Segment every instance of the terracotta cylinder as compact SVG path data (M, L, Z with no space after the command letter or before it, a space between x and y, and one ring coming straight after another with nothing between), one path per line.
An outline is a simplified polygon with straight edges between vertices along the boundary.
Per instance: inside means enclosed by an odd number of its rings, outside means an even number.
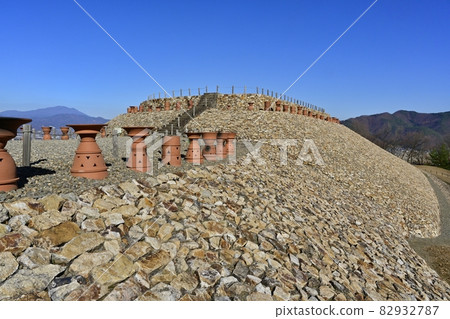
M216 159L216 146L217 132L205 132L203 133L202 134L202 138L205 144L205 146L203 150L203 155L206 160L211 161L215 161Z
M139 106L139 112L143 112L144 110L144 106L145 105L141 104Z
M253 111L254 109L254 103L252 102L248 102L248 110Z
M0 117L0 191L4 191L7 192L12 190L17 189L17 182L19 179L16 173L16 166L14 161L10 154L4 149L8 141L16 136L18 127L26 123L31 122L31 119L16 118L4 117Z
M278 112L280 112L282 110L281 107L281 103L282 102L278 101L276 103L276 109L274 109Z
M160 112L161 111L161 107L160 106L156 106L155 109L156 112Z
M97 144L95 138L105 124L77 124L75 125L66 125L75 129L75 133L79 135L81 139L78 147L76 151L74 161L71 170L71 174L76 177L82 177L92 179L105 179L108 175L107 168L100 149Z
M323 115L319 115L319 118L320 120L324 120L324 116Z
M303 109L303 115L306 116L308 115L308 110L307 109Z
M167 112L168 111L171 109L171 105L170 101L166 101L165 104L164 108Z
M104 126L100 131L101 135L101 138L105 138L106 136L106 130Z
M236 143L235 137L236 139L236 133L230 132L229 133L225 133L226 139L226 146L225 144L226 150L226 154L230 156L234 156L236 151L235 146L235 141Z
M297 109L296 106L291 106L291 114L296 114L297 113Z
M297 108L297 114L300 115L301 115L303 111L301 107L299 105Z
M219 133L218 132L216 142L217 140L216 151L216 156L217 160L222 160L227 157L226 142L226 133L224 136L224 133Z
M147 154L147 146L144 141L147 136L149 136L152 128L148 127L122 127L132 139L131 150L130 155L127 161L127 167L135 171L144 172L151 171L152 168Z
M148 105L147 112L152 112L153 110L151 104L149 107Z
M131 113L131 111L130 107L127 107L127 113Z
M51 127L42 127L43 135L43 140L51 140L52 138L50 134L51 130Z
M265 111L269 110L270 106L271 106L271 102L269 101L265 101L264 104L264 109Z
M180 110L181 108L181 102L178 101L176 104L176 110Z
M312 117L312 112L308 110L308 117Z
M289 112L289 106L284 104L283 105L283 112Z
M60 127L60 129L62 133L61 140L69 140L68 131L69 133L69 127Z
M191 163L195 165L199 165L203 163L204 159L202 154L200 145L198 141L201 137L201 133L187 133L187 135L190 141L186 156L186 161Z
M162 149L162 163L166 165L175 166L179 167L180 165L181 167L181 147L180 136L164 136L163 140Z
M189 100L188 105L188 109L192 109L194 104L194 102L191 98L191 100Z

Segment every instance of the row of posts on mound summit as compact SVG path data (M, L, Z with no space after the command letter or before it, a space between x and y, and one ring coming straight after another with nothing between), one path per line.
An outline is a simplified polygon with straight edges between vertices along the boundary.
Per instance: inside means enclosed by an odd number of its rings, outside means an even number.
M326 121L336 123L340 123L339 119L335 117L331 117L322 112L313 110L307 107L283 104L281 101L275 101L275 108L272 107L272 102L268 101L264 101L264 111L271 111L282 112L301 115ZM127 113L132 113L153 112L153 106L141 104L139 107L135 106L129 106L127 109ZM159 112L163 110L168 111L172 110L172 107L170 101L165 101L164 106L164 110L161 106L156 105L154 109L155 112ZM255 110L255 102L248 102L248 110L252 111ZM181 102L177 101L175 105L175 110L181 110ZM193 100L189 100L188 104L187 109L193 108ZM226 107L229 109L232 107L230 105Z
M105 124L79 124L70 126L80 137L80 142L76 150L71 172L72 176L93 179L105 179L108 175L107 167L96 139L97 134L104 130ZM185 157L186 161L195 165L203 164L204 160L215 161L235 156L236 150L236 134L231 132L206 132L204 133L187 133L190 143ZM0 191L10 191L16 189L18 180L15 162L9 153L4 149L8 141L17 136L17 129L22 125L32 121L29 119L0 117ZM133 170L141 172L152 172L151 162L147 154L147 145L145 140L155 128L149 127L122 127L132 139L131 150L126 166ZM181 166L181 136L175 135L173 136L164 136L162 143L162 165ZM23 142L24 149L31 149L31 138L25 138L24 134ZM30 125L24 125L24 133L31 133ZM52 138L46 137L46 131L44 131L44 141ZM199 142L201 138L205 144L203 148ZM64 141L69 138L60 138Z

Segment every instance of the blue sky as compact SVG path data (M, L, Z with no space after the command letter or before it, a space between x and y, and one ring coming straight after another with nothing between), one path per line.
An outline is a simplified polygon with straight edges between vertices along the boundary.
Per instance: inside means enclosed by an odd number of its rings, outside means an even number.
M283 92L374 0L212 1L77 0L167 91L208 86L224 88L233 86L262 87L278 92ZM285 94L325 108L329 113L342 119L359 115L394 111L402 109L424 112L450 111L450 0L379 0L353 28ZM162 91L98 26L94 24L72 0L16 0L2 2L0 6L0 111L12 109L25 110L58 105L74 107L90 115L111 118L125 111L128 105L137 105L150 94Z

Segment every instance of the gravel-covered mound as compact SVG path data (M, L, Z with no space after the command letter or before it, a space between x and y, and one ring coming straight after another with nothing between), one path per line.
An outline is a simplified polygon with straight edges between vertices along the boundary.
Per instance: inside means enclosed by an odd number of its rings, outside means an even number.
M72 195L51 195L38 199L23 198L0 205L0 299L43 300L343 300L449 300L450 288L408 245L407 236L436 236L439 232L439 216L436 198L427 180L418 170L390 155L342 126L299 116L269 112L227 112L214 110L202 113L191 126L203 131L212 129L208 123L213 119L217 129L236 131L239 139L250 138L253 145L262 138L259 165L251 156L238 158L235 164L221 164L162 174L155 177L141 174L132 181L113 182ZM309 162L305 153L302 166L295 163L303 145L311 145L306 139L312 139L325 164ZM289 143L299 145L287 147L287 164L280 163L280 141L270 139L290 138Z
M164 110L157 112L127 113L118 115L107 123L106 131L108 135L112 133L112 130L117 127L117 128L129 126L145 126L154 128L159 129L170 122L175 119L185 111L181 110L169 110L167 111Z

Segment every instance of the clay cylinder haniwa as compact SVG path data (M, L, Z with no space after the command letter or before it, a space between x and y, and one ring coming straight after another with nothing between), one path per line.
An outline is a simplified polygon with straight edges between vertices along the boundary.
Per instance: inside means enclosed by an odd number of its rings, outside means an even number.
M217 140L216 151L216 156L217 160L222 160L227 157L226 142L226 135L222 134L224 133L219 133L218 132L216 142Z
M202 154L200 145L198 141L201 137L201 133L187 133L190 143L187 152L186 157L186 161L195 165L199 165L203 163L204 159Z
M101 150L97 144L95 139L101 128L105 126L105 124L78 124L74 125L66 125L75 129L75 133L79 135L81 139L75 154L74 161L71 170L71 174L76 177L82 177L92 179L103 179L108 176L108 172Z
M181 102L177 101L179 102L176 102L176 110L180 110L181 108Z
M308 110L307 109L303 109L303 115L306 116L308 115Z
M165 164L172 166L177 166L177 167L181 166L181 147L180 136L164 136L163 140L162 149L162 163Z
M51 130L51 127L42 127L43 135L43 140L50 140L52 139L50 134Z
M169 111L171 107L171 105L170 101L166 101L165 104L164 110L165 109L167 111Z
M226 132L228 133L222 133L223 138L226 138L226 142L225 146L226 150L226 154L230 156L234 156L236 151L235 148L235 143L236 133L230 132Z
M193 107L194 102L191 98L191 100L189 100L188 107L188 109L192 109Z
M31 122L31 119L16 118L6 117L0 117L0 191L4 191L6 192L17 189L17 182L19 179L16 173L16 166L14 161L10 154L4 149L8 141L16 136L18 127L26 123Z
M264 104L264 110L266 111L270 108L271 104L271 102L269 101L265 101Z
M106 130L104 126L103 129L102 127L100 131L101 135L101 138L105 138L106 136Z
M252 102L248 102L248 110L253 111L254 109L254 103Z
M69 127L60 127L60 129L62 133L61 140L69 140L68 131L69 133Z
M302 114L302 109L299 105L297 108L297 114L300 115Z
M289 112L289 106L285 104L283 104L283 111L285 112Z
M297 109L296 106L291 106L291 114L296 114L297 113Z
M155 109L156 112L160 112L161 111L161 107L160 106L156 106Z
M308 110L308 117L312 117L313 116L311 111Z
M324 116L323 115L319 115L319 118L320 120L324 120Z
M203 155L206 160L211 161L215 161L216 159L216 145L215 145L217 137L217 132L205 132L203 133L202 134L202 138L205 144L205 146L203 150Z
M282 102L278 101L276 103L276 109L274 109L278 112L282 111L281 110L281 103Z
M152 169L147 153L147 146L145 143L145 138L150 135L151 127L122 127L132 139L131 150L130 155L127 161L127 167L135 171L144 172L148 172Z

